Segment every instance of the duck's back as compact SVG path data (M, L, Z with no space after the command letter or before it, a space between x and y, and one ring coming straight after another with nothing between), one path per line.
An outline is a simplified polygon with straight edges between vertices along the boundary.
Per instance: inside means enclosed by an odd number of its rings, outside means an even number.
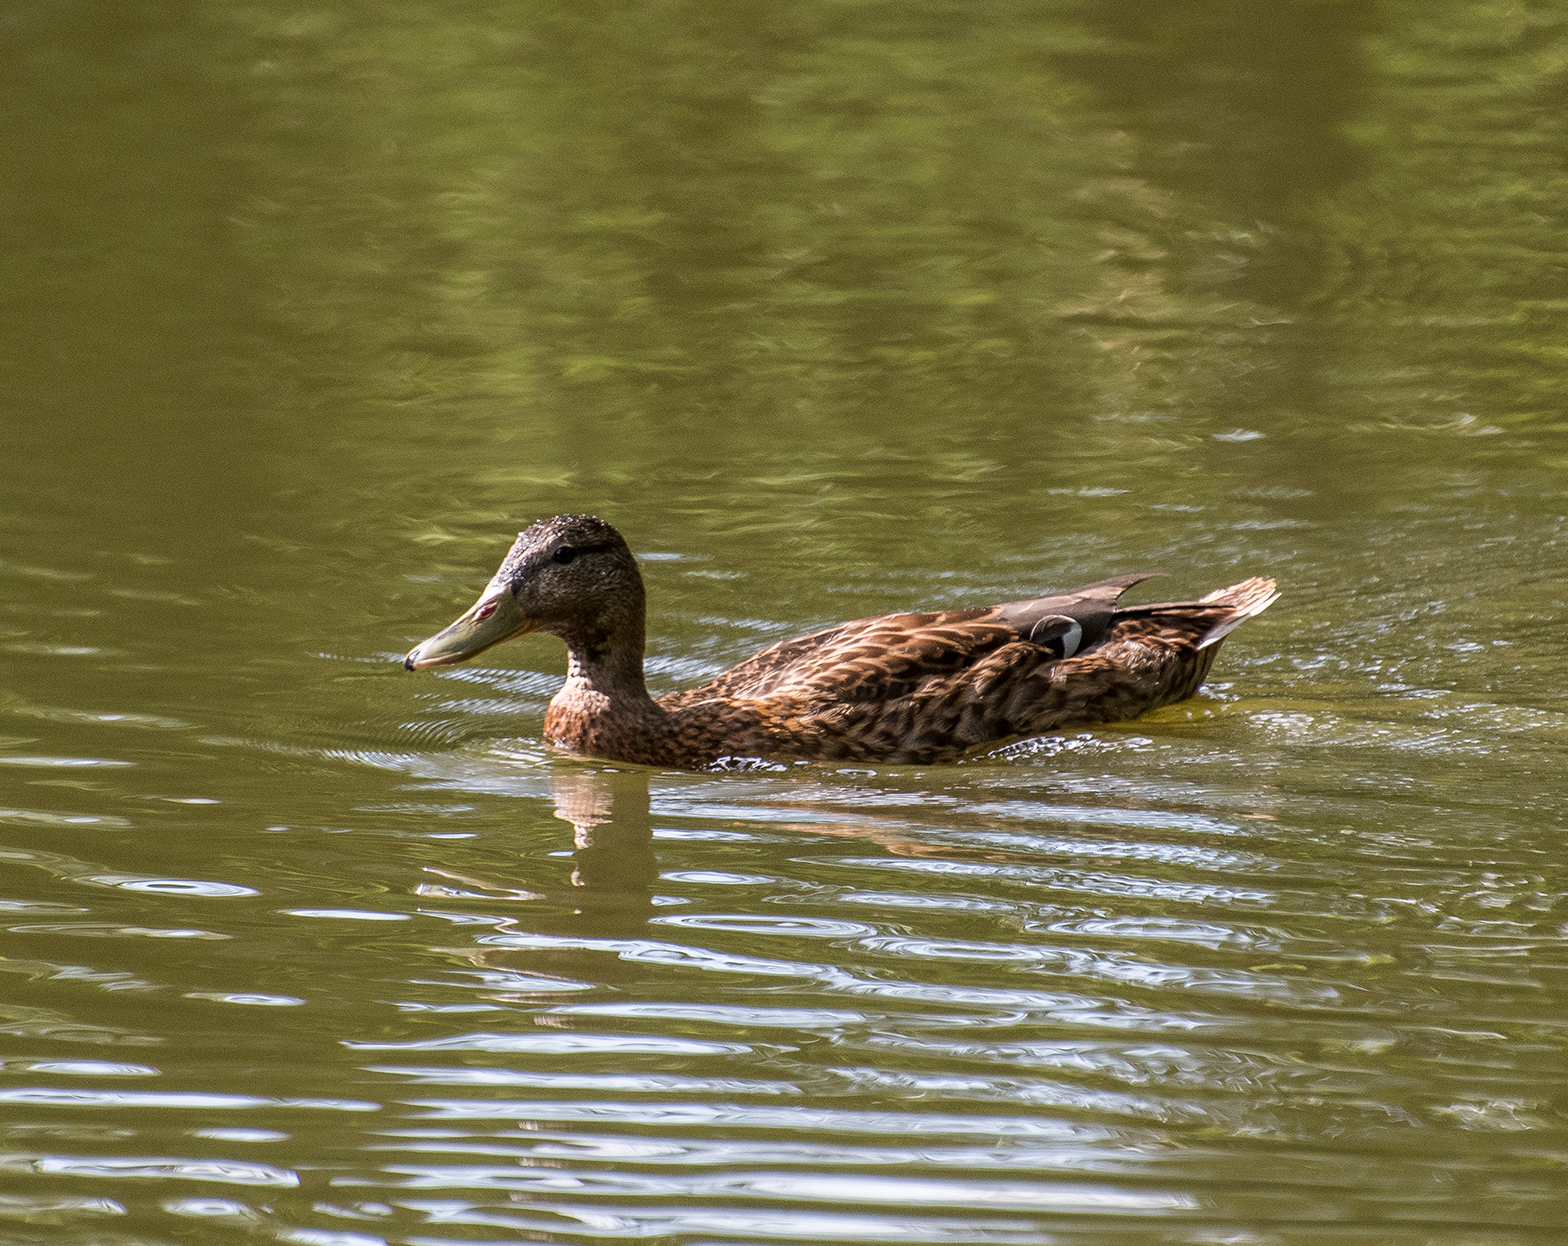
M918 762L949 761L977 745L1079 725L1125 719L1192 695L1205 678L1222 635L1272 601L1273 581L1249 580L1199 600L1115 609L1116 596L1147 575L1111 579L1058 594L976 610L902 614L858 620L770 646L703 687L660 698L658 704L693 731L709 718L727 746L721 753Z
M1115 599L1130 586L1152 577L1142 574L1117 577L1057 594L978 609L897 614L860 619L769 646L702 687L660 698L660 705L673 710L717 697L760 698L784 696L857 703L908 694L927 679L957 676L1008 643L1039 642L1042 657L1065 657L1102 639L1113 616ZM1065 650L1040 633L1043 621L1066 619L1079 624L1078 643Z
M895 689L914 686L924 676L955 673L1005 643L1018 639L1013 629L986 622L993 610L911 613L858 620L775 644L728 670L703 687L661 697L658 704L672 710L719 697L754 699L785 697L813 700L825 695L837 700L861 701L884 695L900 695Z

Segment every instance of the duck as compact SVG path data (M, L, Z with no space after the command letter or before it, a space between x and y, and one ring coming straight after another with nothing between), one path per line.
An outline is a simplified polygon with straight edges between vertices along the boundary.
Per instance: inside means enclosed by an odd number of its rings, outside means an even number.
M646 596L636 557L614 526L591 514L565 514L539 521L520 534L476 603L451 624L409 650L402 664L411 671L463 662L513 637L544 631L566 642L568 676L548 707L543 732L551 745L603 761L686 770L729 768L739 761L852 761L923 765L954 762L1009 741L1130 719L1193 696L1206 678L1223 639L1241 623L1265 610L1278 596L1274 579L1252 577L1196 600L1120 606L1121 594L1158 573L1118 575L1065 591L981 608L902 613L851 621L769 646L698 688L651 697L645 684Z

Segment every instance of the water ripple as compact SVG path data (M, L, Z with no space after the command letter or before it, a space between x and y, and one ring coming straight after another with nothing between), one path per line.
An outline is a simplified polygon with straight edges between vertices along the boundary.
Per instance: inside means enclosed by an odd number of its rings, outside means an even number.
M1016 968L1094 978L1143 987L1171 987L1321 1005L1339 1002L1342 993L1331 985L1255 972L1222 970L1185 965L1152 963L1121 954L1096 952L1085 948L1056 948L1032 944L1005 944L952 940L940 941L897 936L859 940L854 947L861 952L926 960L1006 963Z
M697 1207L679 1210L637 1209L611 1212L599 1206L556 1203L537 1211L485 1212L419 1200L400 1200L400 1205L427 1212L431 1223L503 1228L509 1232L584 1234L608 1238L657 1239L686 1234L717 1234L732 1238L814 1242L896 1242L915 1241L962 1246L1058 1246L1060 1234L994 1219L955 1218L935 1216L859 1215L820 1211L757 1210L748 1212ZM409 1246L457 1246L474 1240L423 1235L409 1235Z
M641 1018L659 1021L695 1021L735 1027L773 1027L804 1030L831 1029L865 1023L868 1019L864 1013L838 1010L716 1004L641 1002L595 1004L571 1004L554 1006L547 1010L552 1015Z
M135 764L124 760L78 757L10 755L0 755L0 765L23 767L69 768L117 767Z
M1030 822L1070 822L1088 825L1120 825L1144 828L1172 829L1197 833L1231 835L1242 833L1242 828L1235 823L1206 815L1166 809L1140 809L1066 805L1036 801L1012 800L959 805L963 813L989 817L1001 817Z
M383 1043L342 1040L345 1047L354 1050L531 1052L561 1054L652 1054L713 1055L746 1053L754 1050L749 1044L654 1036L627 1036L602 1034L550 1032L529 1034L478 1033L435 1039Z
M467 1086L513 1085L559 1090L585 1090L610 1093L659 1093L797 1095L803 1092L794 1083L649 1073L643 1074L587 1074L551 1073L489 1068L482 1069L424 1066L369 1065L364 1071L407 1077L412 1084Z
M44 1060L10 1059L0 1061L0 1071L72 1075L93 1077L140 1076L159 1076L160 1070L148 1066L107 1061L83 1060Z
M133 937L219 940L230 939L231 935L190 928L167 929L131 926L118 926L108 923L48 923L10 926L9 930L14 933L48 933L95 937Z
M1040 1116L960 1114L933 1110L917 1112L856 1111L814 1107L789 1107L713 1102L620 1102L599 1099L591 1102L452 1099L410 1099L407 1105L423 1110L423 1118L445 1120L501 1120L636 1123L660 1128L715 1127L813 1131L872 1135L1074 1139L1106 1137L1109 1128Z
M58 1223L63 1216L118 1216L128 1214L126 1207L114 1199L87 1196L67 1197L36 1196L0 1193L0 1218L13 1219L36 1225Z
M534 1198L558 1194L686 1200L691 1199L818 1201L837 1205L881 1204L965 1209L978 1204L1016 1210L1048 1210L1078 1214L1103 1212L1141 1213L1196 1209L1201 1204L1191 1194L1058 1183L1029 1185L998 1182L771 1172L685 1177L603 1173L530 1171L516 1167L481 1166L419 1167L388 1165L382 1186L393 1189L442 1189L503 1190Z
M117 828L128 828L134 824L129 819L112 815L95 815L19 809L0 809L0 821L27 824L56 825L60 826L93 825Z
M872 934L874 928L858 923L801 917L778 918L741 914L677 914L651 918L649 924L701 929L741 932L752 934L823 938L842 938Z
M258 895L256 889L237 884L205 880L194 880L109 872L103 866L91 864L60 853L0 847L0 860L35 866L65 880L97 886L174 896L229 897Z
M83 1089L79 1088L21 1088L0 1089L0 1102L24 1104L32 1106L154 1107L214 1109L248 1109L262 1107L287 1107L359 1112L380 1110L380 1104L362 1100L332 1099L286 1099L223 1093Z
M16 1174L29 1173L41 1175L122 1179L173 1178L231 1184L292 1187L299 1185L299 1176L291 1170L246 1161L118 1156L97 1157L53 1155L0 1154L0 1170Z

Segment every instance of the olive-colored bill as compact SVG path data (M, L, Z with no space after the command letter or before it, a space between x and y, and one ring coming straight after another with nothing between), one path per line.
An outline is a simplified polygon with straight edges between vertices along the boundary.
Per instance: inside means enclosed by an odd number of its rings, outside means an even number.
M511 593L503 589L499 592L490 590L471 608L446 628L413 648L404 659L405 669L412 670L465 661L502 642L534 630L535 622L523 615Z

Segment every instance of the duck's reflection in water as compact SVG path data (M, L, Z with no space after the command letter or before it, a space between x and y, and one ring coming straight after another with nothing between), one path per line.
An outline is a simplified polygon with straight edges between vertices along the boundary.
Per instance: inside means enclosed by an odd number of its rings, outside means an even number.
M652 845L652 825L649 775L637 772L588 772L553 776L551 785L555 816L574 827L574 866L570 881L576 892L578 914L620 915L641 924L652 905L652 888L657 876L657 864Z
M564 774L552 777L551 792L555 816L573 827L574 862L567 885L519 885L524 880L427 867L426 874L443 880L424 884L418 889L425 897L484 901L493 922L475 946L438 949L484 970L501 993L491 998L511 1001L568 981L573 989L623 977L613 950L578 942L644 938L659 868L653 851L649 777L646 773L605 771ZM567 941L564 945L504 947L489 941L534 936Z

